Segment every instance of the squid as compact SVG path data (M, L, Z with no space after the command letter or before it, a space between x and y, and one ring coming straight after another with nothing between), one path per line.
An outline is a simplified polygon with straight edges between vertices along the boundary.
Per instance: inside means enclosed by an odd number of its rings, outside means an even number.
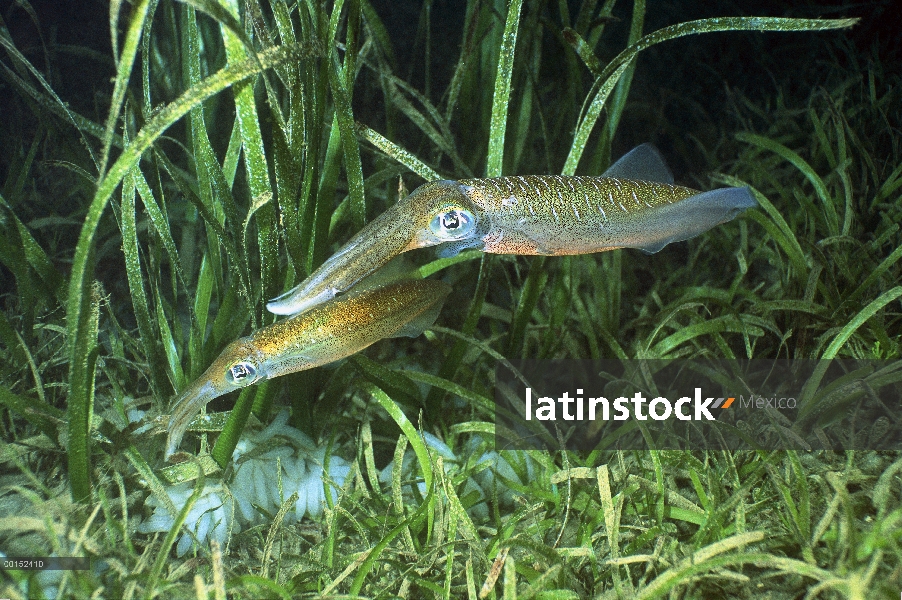
M731 219L757 203L748 188L723 188L705 192L674 184L674 177L659 152L650 144L642 144L621 158L599 177L581 176L515 176L479 179L428 181L368 224L297 287L270 301L266 307L272 313L285 315L301 313L347 290L397 255L410 250L443 244L439 256L450 257L470 247L487 253L529 255L571 255L631 248L654 254L670 243L687 240Z
M190 422L203 406L219 396L266 380L330 363L351 355L384 338L405 336L416 337L434 322L452 286L437 280L408 279L373 288L359 286L352 292L321 304L301 314L275 323L229 344L205 372L174 400L168 425L168 435L165 454L167 459L176 451Z

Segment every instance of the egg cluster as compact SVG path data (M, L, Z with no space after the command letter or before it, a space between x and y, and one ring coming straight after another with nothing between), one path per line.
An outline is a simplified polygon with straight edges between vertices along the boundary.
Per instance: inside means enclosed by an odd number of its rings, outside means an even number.
M231 532L262 522L273 515L297 491L298 497L293 508L285 516L285 522L299 521L306 515L316 519L322 514L326 501L325 491L327 485L334 502L350 471L350 466L344 459L333 455L327 456L327 447L316 445L307 435L287 424L288 412L283 410L268 427L256 434L244 437L239 441L233 454L234 475L230 483L215 482L207 484L185 520L186 533L180 536L176 549L178 557L184 555L195 541L202 546L214 538L224 547ZM146 505L153 509L153 514L136 529L142 533L169 531L175 520L158 498L150 497ZM193 492L194 482L184 482L167 488L166 493L177 509L181 510Z
M316 445L306 434L287 424L288 412L282 410L268 427L258 433L241 438L233 454L234 474L230 482L207 483L185 519L185 532L179 537L175 552L181 557L195 544L206 545L214 538L224 547L231 533L269 520L296 491L298 496L293 508L286 513L285 522L298 522L306 515L313 519L320 517L326 504L326 488L335 502L351 470L350 464L340 457L327 454L328 447ZM509 507L513 502L514 490L534 478L539 470L537 462L526 452L484 450L484 443L477 437L471 438L464 446L460 457L432 433L423 433L423 442L443 459L445 473L452 476L466 468L475 474L466 478L457 492L472 517L478 521L488 518L488 500ZM150 497L146 504L154 512L136 528L141 533L166 532L174 525L174 518L158 498ZM420 498L426 495L425 483L418 475L415 453L408 449L400 465L404 496L411 502L415 481ZM167 488L166 493L177 510L181 511L194 491L194 482L184 482ZM379 480L386 486L390 486L395 465L393 461L380 472Z

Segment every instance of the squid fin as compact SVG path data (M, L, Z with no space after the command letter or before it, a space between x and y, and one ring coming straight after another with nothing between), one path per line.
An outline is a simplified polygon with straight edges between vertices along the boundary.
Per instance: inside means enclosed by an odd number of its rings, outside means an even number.
M668 240L668 241L651 244L638 248L642 253L649 255L658 253L660 251L667 245L672 241L677 241L675 240Z
M609 178L617 178L671 184L675 183L673 175L660 151L649 142L638 146L623 156L607 169L601 176Z
M447 295L437 301L414 319L407 323L396 333L392 337L409 337L414 338L420 335L434 324L442 308ZM446 294L452 290L448 285Z
M645 244L633 246L648 254L656 253L669 243L688 240L716 226L730 221L743 211L759 205L748 187L734 188L717 189L695 195L679 202L662 207L654 216L654 227L668 230L672 233L664 239L659 238Z

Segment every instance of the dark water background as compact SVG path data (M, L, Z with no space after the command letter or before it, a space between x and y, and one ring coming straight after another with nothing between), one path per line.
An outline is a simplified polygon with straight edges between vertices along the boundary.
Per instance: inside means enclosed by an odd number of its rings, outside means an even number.
M878 56L886 70L902 70L902 2L891 0L868 2L788 2L757 0L739 2L647 1L645 33L679 22L717 16L776 16L810 18L861 17L861 22L853 29L815 33L780 33L728 32L686 37L653 47L640 54L630 99L656 101L667 118L685 132L699 125L681 106L681 100L690 97L716 116L726 97L727 87L738 90L755 102L764 102L779 95L804 99L816 85L826 86L837 77L835 63L854 74ZM113 84L108 1L36 0L31 2L40 25L40 35L50 50L51 82L57 92L79 112L102 123ZM389 31L403 77L422 91L424 82L424 45L416 35L423 3L415 0L373 0L372 4ZM445 89L458 59L466 2L462 0L434 0L431 12L431 85L433 101L439 101L437 92ZM0 11L19 49L43 72L44 62L38 30L27 13L5 0ZM633 4L624 0L616 5L614 14L619 20L608 24L596 52L604 63L625 46ZM633 132L644 127L632 121L628 110L616 146L626 150L640 140ZM546 43L542 68L554 68L571 49ZM559 27L557 2L545 2L544 15ZM14 92L4 85L0 89L0 105L9 108ZM353 110L363 119L377 107L358 101ZM89 52L76 54L53 50L60 45L80 46ZM0 116L4 125L12 127L15 115L3 110ZM571 15L575 18L581 3L570 0ZM7 164L0 151L0 169ZM586 91L590 81L588 72L585 79Z

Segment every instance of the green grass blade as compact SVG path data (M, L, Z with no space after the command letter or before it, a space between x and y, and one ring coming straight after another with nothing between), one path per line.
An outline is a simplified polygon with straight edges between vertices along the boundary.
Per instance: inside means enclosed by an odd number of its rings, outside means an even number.
M331 66L329 70L329 81L331 86L344 157L344 164L347 177L352 221L355 229L361 229L365 222L366 212L362 168L360 158L359 146L355 135L354 122L350 99L350 91L346 90L336 54L331 60L327 60Z
M227 182L229 189L231 189L234 183L241 151L241 142L239 125L236 118L233 126L226 154L222 163L222 170Z
M224 345L234 340L236 332L243 332L250 319L250 312L247 307L245 298L238 286L231 285L226 288L224 296L221 300L218 310L214 318L210 334L205 345L205 353L209 354L220 351Z
M902 186L902 164L899 164L894 170L891 175L887 177L885 181L880 186L875 194L870 207L872 209L879 202L886 200L898 189Z
M245 167L252 200L251 205L259 208L255 214L257 228L261 273L261 298L268 298L276 296L279 288L276 284L276 270L278 265L277 250L278 240L275 226L276 218L274 205L267 201L272 198L272 190L269 179L269 171L254 96L254 78L246 81L236 82L233 86L236 114L245 161ZM223 39L229 63L238 63L249 58L256 60L256 53L247 51L245 43L242 38L230 29L223 29ZM228 7L236 18L238 9L237 2ZM273 321L273 315L263 312L264 323ZM247 254L247 246L240 248ZM257 318L255 310L254 322L256 327Z
M735 548L764 538L763 532L750 532L743 534L739 534L712 544L702 549L659 575L633 597L637 600L648 600L664 598L675 588L707 571L714 571L731 568L735 565L752 564L763 569L773 569L778 572L813 579L817 581L825 581L835 578L831 572L798 560L778 556L764 552L731 554L723 556L714 556ZM705 559L698 558L701 553L706 553Z
M302 187L303 170L300 157L292 148L292 141L286 137L287 131L275 125L272 129L273 150L272 155L277 199L279 204L279 212L286 250L295 273L302 272L304 263L303 254L304 243L301 237L301 216L298 204L298 192ZM291 110L290 119L298 114L303 115L303 107L295 105ZM295 130L303 130L304 126L302 121L290 129ZM293 95L293 100L298 101L298 93Z
M735 136L737 140L754 145L774 153L782 157L802 172L812 185L825 211L825 218L828 232L830 236L838 236L840 231L839 219L834 202L822 179L806 161L796 152L779 143L762 136L745 132L738 132Z
M461 45L461 54L456 64L455 69L447 89L447 101L445 110L446 120L450 120L451 116L456 108L458 100L471 59L478 42L478 38L475 31L479 20L479 1L469 0L466 3L463 37Z
M116 128L125 98L128 84L138 50L138 46L144 32L144 27L150 4L149 0L137 0L134 5L131 19L128 26L121 54L116 58L117 70L109 113L106 122L99 170L101 174L105 173Z
M798 516L796 523L801 536L800 542L807 545L811 537L811 505L810 490L808 484L806 471L799 459L797 451L791 450L786 453L792 466L793 474L794 486L798 495Z
M22 338L14 328L5 314L0 311L0 342L2 342L8 355L6 359L11 360L16 364L22 366L28 362L28 353L21 341Z
M572 147L562 170L562 174L570 176L575 174L579 161L582 156L592 128L600 115L608 97L615 87L620 78L628 69L631 63L627 62L623 64L604 81L585 114L577 130Z
M32 171L36 154L44 138L44 130L39 130L32 140L27 156L20 163L16 162L8 167L7 179L2 189L2 195L8 196L14 198L20 197Z
M283 42L287 44L295 44L297 39L295 33L294 28L288 8L285 3L274 3L271 5L273 12L273 19L279 34ZM294 83L287 81L286 86Z
M433 490L433 477L432 462L427 448L422 438L414 426L397 403L381 389L372 385L365 386L371 396L380 404L398 425L412 447L419 463L427 492L431 497Z
M430 262L417 269L418 277L425 278L454 264L482 258L483 252L479 250L468 250L460 253L453 257L444 258L440 258Z
M182 269L175 243L169 225L169 220L163 212L155 199L152 191L140 169L136 167L133 171L133 177L134 185L143 203L148 216L166 251L171 265L183 286L187 287L185 275Z
M608 115L605 122L601 144L602 162L606 165L611 162L611 145L624 110L629 92L637 60L633 58L617 83L608 110ZM644 25L646 9L645 0L634 0L628 45L633 45L641 38Z
M582 60L591 73L597 77L601 76L602 68L600 61L586 41L573 29L567 27L562 30L562 35L564 39L573 49Z
M883 275L889 271L893 265L899 261L902 256L902 246L898 246L894 251L883 260L845 300L846 303L852 303L858 298Z
M501 45L499 51L492 106L486 173L486 177L497 177L503 174L504 145L511 89L511 81L514 68L514 56L517 38L520 15L523 0L511 0L508 9Z
M596 330L598 327L597 323L592 319L586 306L581 298L575 297L573 300L575 314L582 334L585 338L588 345L589 358L596 360L601 358L601 351Z
M17 290L25 305L24 309L29 310L30 306L40 294L37 283L28 267L28 262L25 256L24 248L20 244L16 244L14 237L5 230L0 235L0 263L6 266L15 278Z
M33 398L26 398L13 393L4 386L0 385L0 404L4 405L11 413L15 414L29 422L50 439L55 442L59 439L56 420L63 416L61 411L50 406L39 403Z
M821 358L827 360L835 358L841 349L852 335L867 321L889 304L902 296L902 286L897 286L888 290L872 301L850 320L833 339L824 352Z
M749 211L749 217L756 221L768 230L772 237L787 255L800 279L807 278L808 268L804 253L795 233L787 223L780 211L771 203L769 199L756 189L749 187L761 207L770 219L756 211ZM718 176L717 180L735 187L744 187L748 184L732 176Z
M699 336L725 332L742 333L757 337L764 335L763 329L749 323L749 318L742 319L733 314L727 314L716 318L700 322L684 327L657 343L651 348L646 350L647 354L644 358L665 358L682 344Z
M355 129L358 136L374 145L377 148L427 181L446 179L411 153L397 144L389 140L374 130L358 122Z
M78 303L77 322L68 323L70 330L70 361L67 420L69 428L68 453L68 462L71 493L73 500L81 502L90 500L92 487L91 480L91 440L90 431L95 389L95 370L98 351L98 328L100 292L96 285L89 290L78 289L74 295L70 293L69 304Z
M232 39L238 40L251 55L255 54L254 44L246 34L242 25L237 18L238 3L228 0L180 0L194 9L202 11L214 19Z
M390 181L394 181L407 171L402 165L392 165L374 173L365 179L364 184L366 189L374 189ZM345 223L349 204L349 197L345 196L339 203L331 215L329 225L329 239L330 243L336 240L336 232L341 224ZM389 202L394 196L388 195ZM390 192L394 190L389 189Z
M153 392L158 399L166 399L173 390L160 366L156 343L157 337L154 332L151 314L144 285L144 280L140 263L140 249L137 234L135 207L135 189L133 172L129 172L123 181L121 207L121 224L122 246L126 269L126 275L138 330L148 367L148 378Z
M507 356L520 356L524 350L525 334L527 326L532 319L533 313L542 293L545 289L548 279L548 272L545 268L545 257L536 257L531 262L529 273L524 283L512 318L507 351Z
M241 390L234 407L230 413L227 421L211 452L212 457L224 470L232 459L232 455L243 432L251 412L257 400L269 394L271 389L274 385L273 381L267 380L258 385Z
M384 24L368 0L360 0L360 5L361 11L367 26L370 30L380 50L384 55L388 61L390 67L394 68L397 63L390 37Z
M7 218L15 224L16 234L8 233L13 238L9 243L21 247L22 256L42 280L47 289L62 302L65 300L63 286L64 280L54 266L44 250L38 243L24 223L16 216L3 197L0 195L0 205L7 214Z
M468 401L489 416L493 416L495 407L494 402L490 399L466 387L443 378L419 371L413 370L405 370L404 372L407 377L412 380L427 384L433 387L437 387Z
M333 115L331 126L323 160L321 181L317 193L314 213L310 233L308 265L311 270L323 262L326 258L326 253L328 249L328 229L333 212L335 195L340 171L341 137L337 115Z
M330 44L336 40L339 26L341 19L341 15L346 0L336 0L333 4L332 10L329 16L329 21L327 33L327 40Z
M259 575L245 574L233 578L228 581L227 589L239 588L248 593L255 594L259 594L259 597L275 598L277 597L286 600L291 600L293 597L292 593L284 586L272 580Z
M399 109L412 122L446 155L450 158L462 177L474 177L473 172L460 155L455 146L454 138L447 120L442 116L437 108L422 94L412 86L390 73L382 73L381 77L385 82L385 87L389 95L391 105ZM416 108L406 97L405 93L410 95L424 107L429 118Z
M197 185L200 200L214 216L217 226L224 223L226 213L230 213L230 221L237 222L237 210L231 197L229 187L211 146L205 121L203 104L199 104L191 109L189 119ZM184 6L183 63L183 71L185 78L185 85L190 88L201 81L201 39L195 9L189 5ZM214 230L207 226L207 252L204 258L210 261L210 266L216 282L221 286L224 284L220 252L220 243ZM226 207L233 209L227 212Z
M197 325L191 331L189 343L190 370L189 379L199 376L205 365L203 349L207 334L207 325L214 285L214 279L213 270L206 255L204 255L201 260L197 281L197 286L194 292L195 296L193 307Z
M166 316L159 290L155 291L157 323L163 346L164 354L166 358L169 369L169 374L170 380L174 389L181 390L186 386L187 382L182 368L177 346Z
M132 445L124 449L123 453L125 457L132 465L143 481L142 484L147 487L150 491L173 518L177 517L179 511L165 490L163 483L146 461L143 455ZM177 467L181 470L185 469L180 462L179 465L174 465L166 468L161 471L165 476L172 467ZM193 475L184 477L182 481L196 479L196 470ZM167 477L166 481L171 483L173 481Z
M418 406L422 401L418 388L411 380L406 377L407 371L389 368L368 358L362 354L358 354L349 358L349 360L361 376L393 397L409 405Z
M635 57L642 51L658 43L689 35L722 31L771 31L778 32L801 31L817 31L849 27L857 23L859 19L802 19L771 17L722 17L685 22L666 27L647 35L618 54L605 68L598 80L601 84L577 130L574 140L562 171L563 175L573 175L582 156L592 130L600 115L608 97Z
M881 294L867 305L846 324L833 339L820 357L820 362L803 388L799 400L799 418L803 417L809 414L815 407L809 404L818 388L829 366L829 361L837 356L839 352L853 334L866 322L889 304L902 296L902 286L897 286Z
M535 73L539 73L541 66L541 45L538 40L536 32L541 30L541 26L538 22L538 10L531 10L526 17L523 32L531 32L533 36L521 35L522 45L527 48L526 59L519 61L526 67L519 92L516 97L516 103L512 110L512 132L508 138L513 143L509 143L506 172L515 173L521 171L524 156L528 157L530 153L526 152L527 144L532 144L535 139L534 130L534 112L538 117L540 125L544 127L540 96L537 90Z
M150 115L152 110L151 87L151 44L153 37L153 21L156 10L159 5L159 0L151 0L144 20L152 25L143 29L141 37L141 109L144 116ZM120 55L117 36L119 31L118 22L121 9L121 1L113 0L110 4L110 28L114 58Z

